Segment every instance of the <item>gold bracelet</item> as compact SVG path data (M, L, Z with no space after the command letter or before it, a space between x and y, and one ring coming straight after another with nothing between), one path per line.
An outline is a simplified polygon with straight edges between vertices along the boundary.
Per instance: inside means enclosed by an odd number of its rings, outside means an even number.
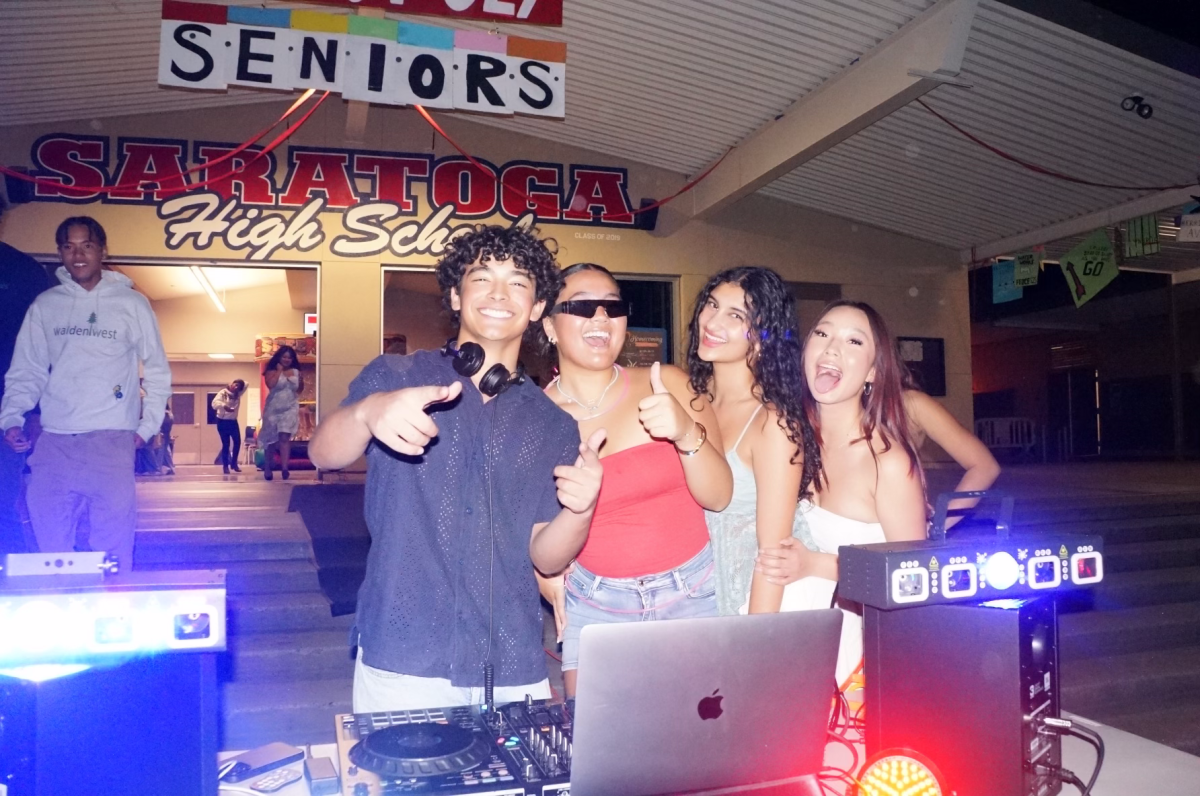
M706 429L701 423L694 421L695 427L699 429L699 441L693 449L689 450L681 450L675 442L676 451L683 456L692 456L699 452L705 443L706 439Z

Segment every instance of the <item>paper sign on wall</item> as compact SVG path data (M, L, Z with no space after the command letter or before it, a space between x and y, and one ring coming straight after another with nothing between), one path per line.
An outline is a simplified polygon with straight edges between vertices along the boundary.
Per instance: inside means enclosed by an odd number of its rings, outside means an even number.
M1105 229L1095 231L1063 257L1059 263L1069 286L1076 307L1080 307L1116 278L1118 271L1114 250Z
M1019 253L1015 257L1013 263L1015 285L1022 288L1037 285L1041 262L1040 254L1032 251Z
M163 86L225 91L230 85L289 92L308 88L340 92L344 98L397 106L412 105L510 115L515 113L560 118L564 117L566 44L476 31L458 31L384 18L163 0L158 79Z
M1014 281L1014 264L1012 260L995 262L991 267L992 274L993 304L1005 303L1023 298L1023 288L1016 285Z
M1194 213L1189 215L1185 215L1181 217L1179 230L1176 238L1176 242L1183 243L1200 243L1200 213Z

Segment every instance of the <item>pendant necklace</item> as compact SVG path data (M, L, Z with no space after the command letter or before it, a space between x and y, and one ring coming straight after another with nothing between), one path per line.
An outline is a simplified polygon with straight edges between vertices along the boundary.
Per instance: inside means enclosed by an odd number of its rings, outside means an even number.
M623 371L618 365L613 364L613 377L595 402L591 403L579 400L562 388L560 376L555 378L554 383L557 391L570 402L579 406L590 414L580 420L590 420L605 413L598 411L611 387L616 383L619 373Z

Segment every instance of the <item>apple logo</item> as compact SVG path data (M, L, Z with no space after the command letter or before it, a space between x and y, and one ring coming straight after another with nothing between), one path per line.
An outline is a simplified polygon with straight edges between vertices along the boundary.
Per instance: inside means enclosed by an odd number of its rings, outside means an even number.
M719 689L718 687L711 695L700 700L697 709L698 713L702 720L717 719L722 715L723 711L721 703L723 696L717 696Z

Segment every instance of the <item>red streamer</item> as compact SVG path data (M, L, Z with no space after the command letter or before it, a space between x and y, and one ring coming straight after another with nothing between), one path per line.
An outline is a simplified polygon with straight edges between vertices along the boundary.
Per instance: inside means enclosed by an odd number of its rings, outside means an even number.
M646 206L631 210L630 214L635 215L647 212L662 206L692 189L705 178L734 150L732 146L710 167L675 193L663 199ZM414 107L418 112L433 128L440 135L448 142L475 167L497 179L496 175L489 169L485 168L449 135L433 118L423 106L415 105ZM529 204L536 205L535 200L527 194L513 186L501 183L502 187L506 188L524 200Z
M225 174L194 183L185 183L185 187L174 192L183 193L205 187L211 183L244 173L249 166L272 151L289 138L305 123L330 94L327 90L298 121L286 129L269 144L258 152L240 168ZM243 152L289 117L311 97L313 90L308 90L289 107L277 120L253 137L218 158L195 166L177 175L172 175L170 179L181 178L198 171L208 169ZM74 187L58 181L28 175L22 172L0 165L0 173L27 182L57 189ZM144 186L156 185L162 188L162 181L144 180L138 182L78 190L99 193L107 193L126 190L142 190Z
M1165 186L1136 186L1120 185L1096 182L1074 177L1021 159L985 142L957 125L933 109L921 99L916 99L918 103L933 115L971 141L991 152L1032 172L1073 183L1092 187L1136 191L1166 191L1193 187L1196 183Z

